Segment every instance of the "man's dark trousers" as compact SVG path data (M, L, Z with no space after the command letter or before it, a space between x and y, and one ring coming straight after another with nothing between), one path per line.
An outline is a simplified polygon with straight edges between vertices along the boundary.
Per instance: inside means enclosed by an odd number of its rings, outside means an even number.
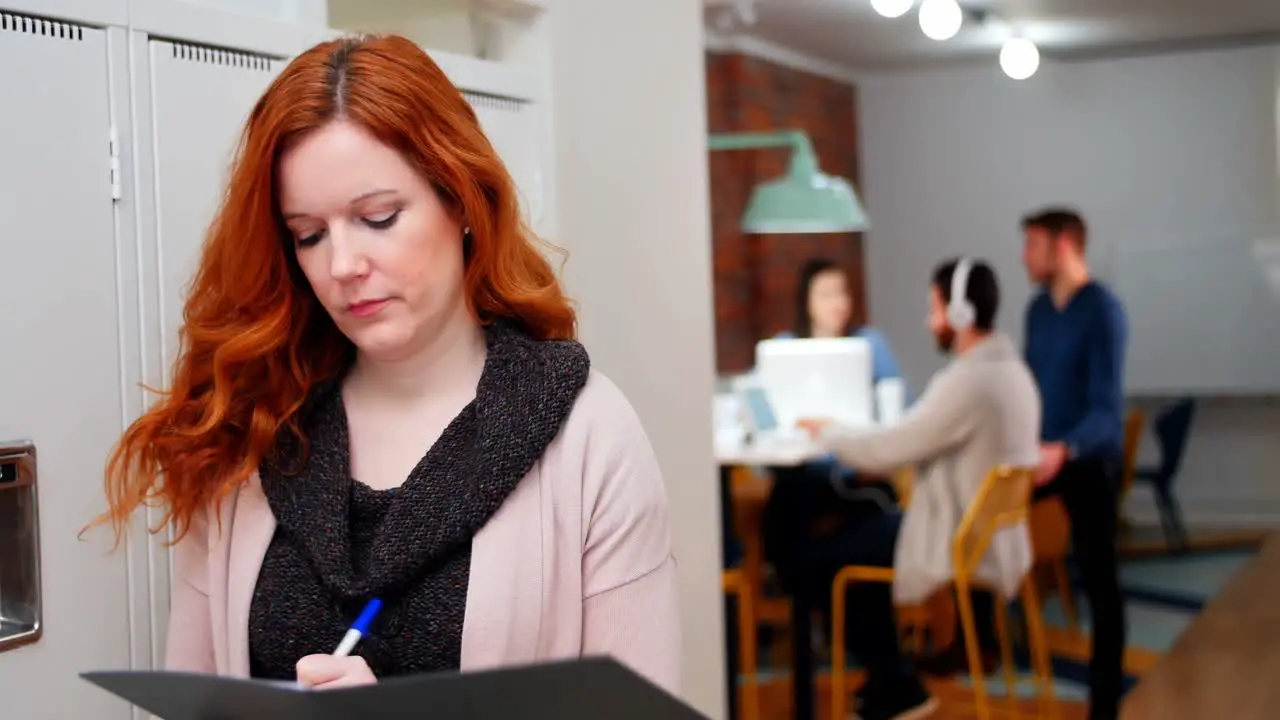
M1123 659L1126 642L1126 627L1124 603L1119 583L1117 546L1120 463L1118 459L1082 459L1068 461L1054 479L1036 490L1035 499L1059 496L1070 519L1073 553L1081 574L1084 593L1089 605L1092 629L1092 655L1089 666L1090 680L1090 720L1116 720L1124 681Z

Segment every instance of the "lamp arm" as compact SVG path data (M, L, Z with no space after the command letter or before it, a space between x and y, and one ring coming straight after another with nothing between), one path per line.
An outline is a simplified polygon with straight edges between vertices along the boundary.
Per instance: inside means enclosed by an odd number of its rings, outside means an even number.
M811 144L804 132L793 130L787 130L765 133L723 133L710 135L708 139L708 146L711 151L741 150L774 148L785 148L800 149L807 145L812 152Z

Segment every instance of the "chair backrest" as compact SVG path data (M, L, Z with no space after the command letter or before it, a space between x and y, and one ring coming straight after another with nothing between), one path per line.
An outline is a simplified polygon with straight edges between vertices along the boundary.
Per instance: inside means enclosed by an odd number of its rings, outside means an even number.
M1160 412L1154 423L1155 432L1160 448L1161 455L1160 468L1160 475L1167 480L1176 475L1184 454L1195 409L1195 400L1190 398L1182 398Z
M966 511L953 540L953 559L956 576L973 575L997 532L1002 529L1026 522L1036 469L1031 467L999 466L989 472L977 494Z
M900 508L905 509L910 505L913 494L915 482L915 471L914 467L908 467L900 470L894 474L891 483L898 497L899 504Z

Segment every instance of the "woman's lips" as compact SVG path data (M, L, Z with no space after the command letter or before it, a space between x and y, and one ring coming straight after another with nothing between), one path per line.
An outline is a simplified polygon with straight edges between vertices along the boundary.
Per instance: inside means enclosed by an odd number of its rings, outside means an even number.
M388 299L381 299L379 300L370 300L355 302L348 306L348 312L355 317L368 317L374 315L385 307L391 301Z

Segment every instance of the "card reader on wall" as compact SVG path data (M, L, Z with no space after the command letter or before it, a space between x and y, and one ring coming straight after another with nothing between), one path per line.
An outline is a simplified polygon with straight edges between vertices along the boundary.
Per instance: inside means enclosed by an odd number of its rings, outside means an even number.
M0 652L38 641L42 634L42 615L36 455L35 447L30 441L0 443Z

